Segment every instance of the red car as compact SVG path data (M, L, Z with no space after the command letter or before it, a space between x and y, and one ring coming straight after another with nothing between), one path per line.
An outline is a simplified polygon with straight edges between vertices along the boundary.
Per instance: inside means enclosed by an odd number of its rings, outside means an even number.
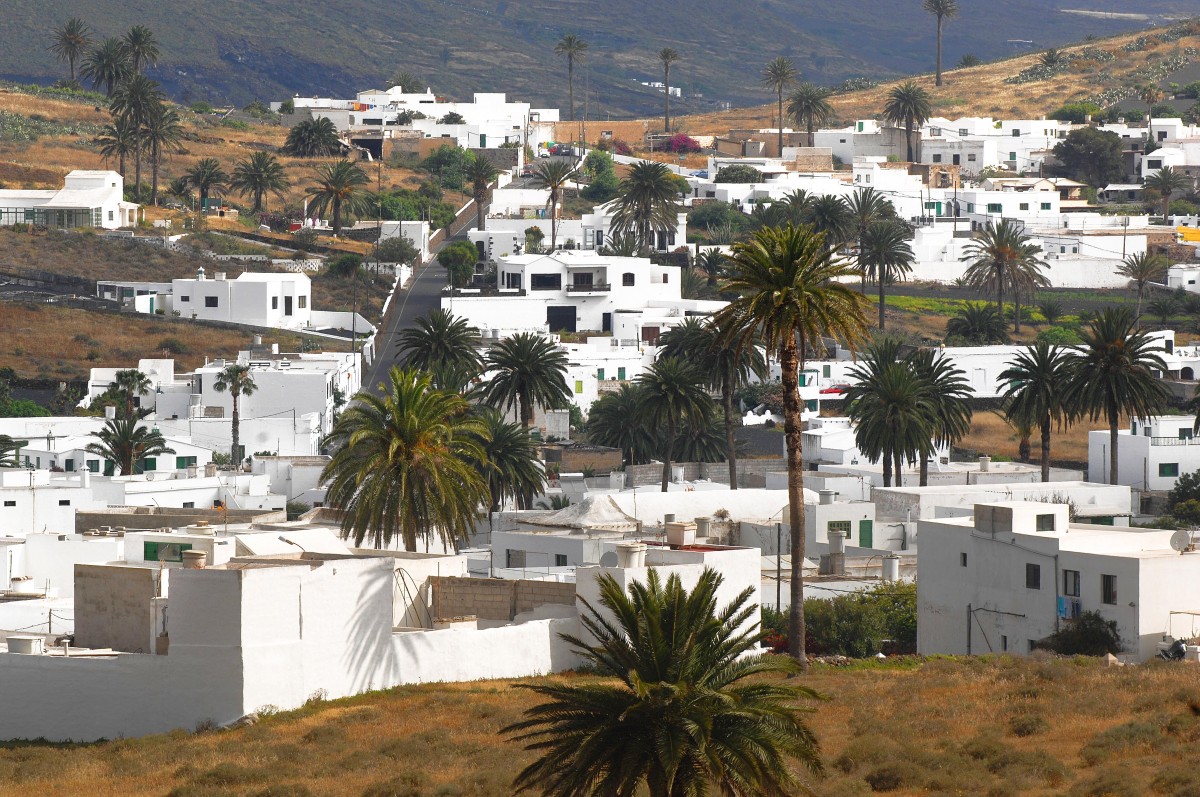
M848 384L835 384L820 390L819 393L823 395L838 395L847 393L852 386Z

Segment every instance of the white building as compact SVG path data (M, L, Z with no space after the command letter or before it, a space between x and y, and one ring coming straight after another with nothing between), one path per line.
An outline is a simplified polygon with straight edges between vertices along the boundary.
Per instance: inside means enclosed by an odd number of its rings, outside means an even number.
M1172 625L1173 612L1194 611L1200 604L1200 580L1196 579L1195 552L1181 553L1171 547L1171 531L1070 524L1068 507L1061 504L999 502L975 505L973 517L921 520L918 591L918 653L929 654L1029 653L1034 642L1044 638L1084 612L1097 612L1106 620L1116 621L1126 653L1138 662L1154 655L1165 634L1183 633Z
M972 516L976 504L992 502L1023 501L1068 504L1073 516L1083 522L1104 525L1128 526L1135 509L1131 489L1123 485L1112 485L1071 480L1073 481L987 483L978 481L970 485L943 485L891 487L873 487L871 497L881 518L902 518L908 521L952 517Z
M1200 438L1194 437L1195 416L1169 415L1152 418L1133 418L1128 429L1118 430L1118 458L1117 483L1140 490L1165 491L1172 489L1179 475L1200 470ZM1109 481L1111 437L1108 430L1092 430L1088 434L1089 474L1094 481Z
M10 226L14 224L32 224L58 228L92 228L115 229L137 225L139 204L123 201L123 177L116 171L73 170L65 177L64 188L57 190L36 190L0 189L0 226Z

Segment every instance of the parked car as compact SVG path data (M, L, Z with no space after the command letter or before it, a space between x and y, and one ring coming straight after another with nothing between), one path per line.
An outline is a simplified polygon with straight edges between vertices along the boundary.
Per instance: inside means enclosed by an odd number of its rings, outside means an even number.
M838 395L847 393L851 387L851 385L843 383L835 384L820 390L819 393L825 395Z
M692 172L692 176L698 178L703 179L707 179L710 173L706 170L700 170Z

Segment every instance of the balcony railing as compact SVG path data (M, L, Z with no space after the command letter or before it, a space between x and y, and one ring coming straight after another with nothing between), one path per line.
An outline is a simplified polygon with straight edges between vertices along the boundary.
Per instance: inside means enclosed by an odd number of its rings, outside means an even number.
M592 284L572 284L567 286L567 293L608 292L611 290L611 284L607 283L594 283Z
M1150 437L1151 446L1175 446L1200 445L1200 438L1190 437L1183 438L1173 437Z

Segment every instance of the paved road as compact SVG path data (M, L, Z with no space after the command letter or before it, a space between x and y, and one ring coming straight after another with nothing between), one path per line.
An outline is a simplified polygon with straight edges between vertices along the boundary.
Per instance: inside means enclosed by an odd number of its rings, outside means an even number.
M368 367L363 387L377 392L377 385L384 380L388 370L398 363L396 345L399 333L413 325L415 319L440 306L441 291L446 283L446 270L436 262L436 257L431 257L429 263L416 271L407 291L403 289L392 299L401 303L393 316L391 325L378 338L377 356L372 365Z

